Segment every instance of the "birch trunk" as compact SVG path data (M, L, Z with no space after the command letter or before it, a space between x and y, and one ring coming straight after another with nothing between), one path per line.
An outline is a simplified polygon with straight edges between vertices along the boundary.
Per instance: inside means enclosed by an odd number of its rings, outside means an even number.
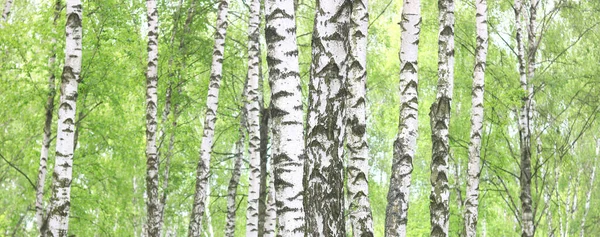
M402 20L400 23L402 30L400 51L399 55L400 61L400 103L399 124L397 137L394 143L394 153L392 167L392 171L387 199L388 203L386 208L385 235L392 237L402 237L406 236L408 218L409 198L410 194L411 178L413 167L412 161L415 155L418 132L418 48L420 33L421 22L420 7L420 0L403 0Z
M237 206L236 198L237 194L237 188L239 184L241 174L241 170L243 157L245 140L245 133L244 129L246 123L245 118L244 112L243 111L240 119L239 138L236 144L236 156L232 173L232 176L229 182L228 188L227 201L227 211L225 233L225 237L234 237L235 235L236 214Z
M77 92L81 69L82 43L82 5L80 0L68 0L66 3L66 35L65 60L62 77L60 102L58 110L58 120L56 152L56 158L53 176L52 187L52 193L47 221L47 229L45 229L45 236L67 236L70 206L70 191L71 187L75 131L75 123Z
M161 218L158 190L158 173L159 163L157 153L156 135L157 129L157 107L158 61L158 13L156 5L156 0L147 0L148 38L148 65L146 75L146 148L147 168L146 179L147 209L147 233L149 237L160 236L160 216Z
M189 237L200 237L202 218L204 214L207 191L207 185L209 177L210 160L214 136L214 129L217 117L216 117L218 105L219 89L222 76L223 57L227 27L228 0L220 0L217 16L215 39L208 92L206 104L207 109L205 115L204 128L200 153L200 157L197 168L195 192L191 217L188 233Z
M430 118L430 123L432 131L432 151L431 174L430 180L432 187L430 198L430 212L431 236L448 236L449 212L449 195L448 172L449 143L448 134L450 119L451 103L453 90L454 70L454 0L438 0L439 14L438 65L438 79L436 101L431 105Z
M296 35L294 0L265 0L266 18L265 36L267 45L267 58L269 73L269 81L271 89L271 99L272 139L271 152L272 156L274 179L278 226L277 231L278 236L295 237L305 237L305 223L303 202L304 198L303 176L304 160L303 108L298 59L298 49Z
M581 222L580 229L580 237L584 237L585 229L586 218L589 212L591 199L592 190L594 190L594 186L595 176L597 164L597 160L600 155L600 139L597 139L596 144L596 155L594 158L590 179L590 186L587 191L586 196L586 202L584 207L584 211Z
M369 174L369 149L366 134L366 101L365 103L367 73L366 69L367 59L367 40L369 20L368 15L368 0L356 0L352 2L352 9L350 17L349 38L349 48L348 75L347 97L346 102L347 106L346 121L348 125L345 129L347 130L347 148L349 152L347 172L348 177L347 181L348 195L350 203L349 217L352 228L353 236L359 236L364 237L373 236L373 221L369 196L368 180Z
M531 103L530 102L529 86L525 70L524 41L523 43L522 23L523 5L522 0L515 0L514 5L515 15L517 50L517 56L519 67L520 82L522 89L523 96L522 101L519 118L519 133L521 158L520 171L520 187L521 215L522 237L529 237L533 236L534 229L533 224L533 216L531 190L531 158L530 125L529 112Z
M348 67L348 30L351 2L346 0L336 0L326 1L318 0L317 5L312 42L312 52L311 79L309 85L309 103L307 137L307 159L305 165L305 207L307 236L345 236L344 205L344 169L343 165L345 129L344 122L344 116L346 85L346 75Z
M263 237L275 237L276 225L276 218L277 216L276 211L275 188L274 183L272 163L271 165L271 169L269 173L270 177L269 181L268 194L266 206L267 207L265 215L264 233Z
M205 220L207 227L207 229L202 231L205 237L214 237L214 232L212 224L212 219L209 207L209 205L205 205L206 218ZM210 203L210 199L211 185L209 182L207 185L206 199L206 203Z
M3 21L6 21L8 17L10 14L13 1L14 0L6 0L4 7L3 13L2 16Z
M248 81L246 90L247 108L247 115L249 142L249 168L250 172L249 177L248 204L246 215L247 219L246 228L246 236L250 237L254 237L258 236L258 214L259 204L260 182L260 140L260 127L259 123L260 109L258 94L259 74L260 69L259 60L259 50L260 44L259 39L260 35L259 30L260 20L259 16L260 12L260 0L251 0L250 5L250 15L248 31Z
M54 111L54 101L56 92L54 68L56 59L56 38L51 37L52 50L50 54L51 55L48 62L48 66L50 74L48 78L48 94L45 109L45 121L43 131L44 131L40 155L40 159L36 189L36 201L35 205L36 211L36 219L38 230L42 236L44 234L43 225L44 211L44 207L43 203L45 182L47 173L47 164L48 156L52 139L52 123ZM55 33L54 27L55 28L61 9L61 0L57 0L55 4L55 10L52 33Z
M477 232L479 197L479 180L481 168L480 165L480 157L482 132L484 116L484 110L483 106L484 98L484 82L488 42L487 15L487 0L476 0L476 21L477 39L475 65L473 75L472 98L471 125L469 151L468 174L466 195L464 220L465 224L465 233L467 237L475 237Z

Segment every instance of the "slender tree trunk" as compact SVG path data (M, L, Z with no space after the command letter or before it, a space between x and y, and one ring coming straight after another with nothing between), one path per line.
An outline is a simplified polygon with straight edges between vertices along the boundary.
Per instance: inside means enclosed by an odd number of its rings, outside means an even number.
M67 236L70 205L70 193L72 177L72 173L74 146L76 105L78 84L81 68L82 42L82 5L80 0L68 0L66 3L66 36L65 61L62 78L60 102L58 110L58 120L56 154L56 160L54 170L52 186L52 196L50 200L50 206L47 221L47 229L42 227L45 231L44 236Z
M353 236L359 236L364 237L373 236L373 223L370 203L369 198L368 180L369 176L369 149L366 134L366 100L365 102L367 73L366 69L367 59L367 40L369 19L368 16L368 0L356 0L352 2L352 9L350 19L349 38L349 60L348 65L352 65L348 68L347 105L346 123L348 124L347 129L348 166L347 170L348 174L347 185L350 204L349 217L352 227Z
M160 236L160 227L161 211L158 192L158 183L159 179L158 175L159 163L157 153L156 135L157 129L157 106L158 100L157 95L158 73L158 13L156 5L156 0L147 0L148 36L148 66L146 74L146 146L147 170L146 179L147 209L147 223L148 228L147 233L149 237Z
M236 144L236 155L234 163L234 167L232 172L232 176L229 182L228 188L227 203L227 211L225 233L225 237L234 237L235 235L236 214L237 206L236 198L237 194L237 188L240 180L242 163L244 151L245 137L245 133L244 128L246 127L245 114L243 111L240 119L239 138Z
M394 153L392 167L392 172L387 199L388 203L386 208L385 235L392 237L402 237L406 236L408 217L409 199L411 180L411 176L413 168L412 160L414 159L415 155L418 132L418 48L420 33L421 22L420 7L420 0L403 0L402 20L400 23L402 31L400 51L399 55L400 61L400 108L398 134L394 143Z
M47 164L48 156L52 139L52 123L54 111L54 99L56 94L54 69L56 58L56 38L51 37L52 50L50 54L51 55L49 59L48 64L50 74L48 80L48 94L45 109L45 121L43 131L44 131L40 156L40 162L38 172L38 176L36 188L36 201L35 205L36 211L36 219L38 231L40 231L40 235L44 235L43 224L44 212L44 207L43 203L45 182L47 171ZM52 31L54 34L56 25L61 9L61 0L57 0L55 4L55 12Z
M451 102L453 90L454 70L454 0L438 0L439 13L438 68L438 77L437 94L435 102L432 104L430 114L432 134L432 152L431 175L430 181L432 186L430 198L430 210L431 236L448 236L449 212L448 160L449 154L449 146L448 133L450 121Z
M260 142L260 181L259 204L259 231L258 236L264 236L266 230L265 223L267 216L267 205L268 191L268 185L270 185L270 181L267 180L267 176L269 176L267 172L267 164L269 161L267 152L269 143L269 124L269 108L264 108L262 96L260 96L259 100L261 113L260 134L261 141ZM259 87L259 93L263 93L262 86L260 86L262 83L262 73L261 73ZM260 62L259 65L263 65ZM274 177L271 174L270 177Z
M261 137L260 146L260 184L258 218L258 236L264 236L266 212L267 207L266 205L268 193L267 188L269 182L267 178L268 174L267 170L268 156L267 152L269 143L269 129L268 122L269 124L268 107L265 109L264 100L265 89L264 84L265 80L262 69L263 63L261 38L259 38L259 45L258 49L259 61L259 89L258 89L260 116L260 139ZM263 21L265 10L264 1L261 1L261 5L259 15L259 21ZM264 32L260 34L260 26L259 28L259 37L264 37Z
M214 232L212 224L212 219L208 204L205 207L206 217L205 222L206 220L207 229L203 231L205 237L214 237ZM206 195L207 197L206 202L209 203L210 203L210 199L211 185L209 182L207 185L207 191Z
M529 117L531 101L531 96L529 93L529 87L527 77L525 70L524 42L523 41L522 25L523 5L522 0L515 0L514 7L515 11L515 15L517 50L517 57L519 64L520 83L523 91L523 95L520 114L519 117L519 132L521 156L520 172L520 183L521 189L520 193L521 207L521 215L522 237L532 237L534 232L533 221L533 215L531 191L531 164L530 121Z
M259 58L259 50L260 44L259 39L260 35L259 30L260 20L259 16L260 12L260 0L251 0L250 5L250 15L248 31L248 80L246 92L246 98L248 102L247 113L249 144L249 165L250 171L249 178L248 205L246 215L247 219L246 228L246 236L253 237L258 236L258 214L260 186L260 140L260 119L259 90L259 75L260 71Z
M345 0L336 0L326 1L318 0L317 5L312 42L312 52L311 79L309 85L309 102L307 140L307 159L305 165L305 207L307 236L345 236L344 205L344 169L343 165L345 132L344 119L346 84L346 75L348 67L348 27L351 10L351 1Z
M304 196L303 178L304 158L303 107L300 80L294 4L294 0L265 0L266 24L265 34L267 46L267 59L269 71L269 81L271 89L271 103L270 108L272 123L272 136L271 154L273 166L276 206L278 223L277 232L278 236L295 237L305 237L305 223L303 202Z
M476 0L476 19L477 39L475 65L473 75L472 98L471 125L469 151L468 174L466 195L464 220L465 224L465 233L467 237L475 237L477 232L479 197L479 180L481 168L480 166L481 134L483 126L484 114L483 101L484 103L484 81L488 43L487 16L487 0Z
M586 201L580 227L580 237L584 237L585 229L586 218L589 212L591 199L592 190L594 190L594 185L596 170L598 157L600 156L600 139L597 139L596 144L596 155L593 162L592 169L590 177L590 186L587 190L586 197Z
M227 27L228 0L220 0L218 10L215 37L215 42L213 50L213 54L207 100L207 108L205 116L203 136L200 153L200 157L197 168L195 191L193 206L188 233L189 237L200 237L202 218L204 214L207 191L207 185L209 177L210 160L214 136L214 129L217 117L218 100L220 84L222 76L223 57Z
M270 176L269 181L268 194L267 201L266 205L267 207L265 215L264 232L264 237L275 237L276 225L276 209L275 190L272 163L271 164L271 169L269 173Z
M5 22L10 14L13 1L14 0L6 0L4 7L3 13L2 16L2 20Z

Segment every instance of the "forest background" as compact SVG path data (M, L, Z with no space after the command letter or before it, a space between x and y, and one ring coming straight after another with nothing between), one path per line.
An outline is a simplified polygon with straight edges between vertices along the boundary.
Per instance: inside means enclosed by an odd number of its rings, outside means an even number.
M141 234L145 217L145 136L146 9L144 1L84 0L83 35L83 59L77 109L77 143L74 158L69 233L78 236L128 236ZM535 209L536 236L547 236L551 232L578 235L586 212L588 221L582 225L586 233L600 233L600 193L597 182L591 182L592 172L598 164L598 129L600 71L600 1L550 0L540 2L537 33L540 38L537 72L533 80L536 116L533 132L532 190ZM64 56L64 14L60 14L53 25L55 11L53 1L16 0L7 19L0 23L0 195L0 234L8 236L34 236L37 232L35 220L35 183L38 170L48 89L47 80L49 72L61 75ZM169 172L168 201L165 208L164 231L179 236L186 235L194 191L195 178L211 61L217 4L207 0L195 1L195 14L188 34L183 29L191 1L162 1L158 2L159 20L159 111L163 111L167 85L175 85L182 92L173 94L172 100L180 105L177 129L164 122L165 134L176 134ZM488 0L489 46L486 75L479 218L479 231L482 236L516 236L520 234L519 213L519 144L516 112L524 92L519 85L514 34L514 14L511 0ZM372 0L369 6L367 105L367 130L370 153L369 195L373 214L375 236L383 236L394 139L397 133L399 102L398 90L401 0ZM233 166L247 69L248 7L244 1L231 0L219 105L211 167L209 206L202 226L208 235L220 236L224 232L227 209L227 189ZM462 229L462 206L465 190L469 140L471 93L475 46L475 12L474 1L456 1L455 87L450 132L450 236L456 236ZM430 233L429 212L431 145L429 118L429 106L433 103L437 81L438 18L436 1L424 0L422 4L422 21L419 50L419 130L411 190L408 229L410 236L426 236ZM298 0L297 5L297 28L302 89L306 109L311 56L311 43L315 6L314 1ZM247 163L244 163L237 199L236 236L245 236L245 216L248 181ZM269 105L269 87L267 76L261 78L265 108ZM267 71L265 43L261 35L263 76ZM57 63L49 68L48 61L52 51L57 52ZM179 39L184 39L188 49L184 52L177 50ZM172 58L177 63L185 61L185 71L169 63ZM51 149L48 167L52 167L54 154ZM264 21L260 28L263 36ZM177 40L170 40L172 33Z

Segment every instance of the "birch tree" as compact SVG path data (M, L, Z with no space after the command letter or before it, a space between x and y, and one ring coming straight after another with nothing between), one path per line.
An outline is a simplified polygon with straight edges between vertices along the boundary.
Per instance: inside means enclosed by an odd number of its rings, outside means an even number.
M8 17L10 14L13 1L14 0L6 0L5 3L2 16L2 20L5 21L9 18Z
M276 225L276 218L277 216L276 211L276 207L275 192L273 167L271 162L271 168L269 174L270 178L269 179L268 192L266 206L265 221L264 228L264 232L263 237L275 237Z
M476 40L476 46L475 65L473 74L472 97L471 120L471 126L469 150L469 159L467 171L468 175L467 183L464 220L465 226L465 233L467 237L476 237L476 232L478 219L479 197L479 180L481 168L480 166L481 134L483 126L484 114L483 101L484 103L484 82L488 42L487 17L487 0L476 0L476 29L477 33Z
M399 123L397 137L394 143L394 149L392 167L392 171L387 199L388 203L386 209L385 232L386 236L402 237L406 236L406 227L408 220L409 197L412 171L413 167L412 161L415 155L418 131L418 47L421 23L420 6L420 0L403 0L402 20L400 23L402 29L400 51L399 55L400 61L400 104Z
M52 125L54 110L54 101L56 92L54 68L56 60L56 40L53 35L50 40L52 48L48 62L48 67L50 71L48 79L48 93L45 108L45 121L43 131L42 145L40 153L40 157L36 190L36 200L35 204L36 212L36 223L41 235L44 234L43 230L44 206L43 202L45 182L47 173L47 163L52 137ZM54 17L52 34L54 34L57 21L59 17L61 9L61 0L56 0L54 8Z
M341 0L323 1L317 0L312 42L312 52L311 75L309 86L309 108L307 120L307 159L305 165L305 199L306 227L308 236L345 236L343 173L344 142L345 136L344 115L346 83L346 75L348 55L348 24L350 19L351 1Z
M58 122L56 142L56 154L52 185L52 195L50 199L50 205L47 219L42 227L44 236L68 236L68 229L70 206L70 196L72 177L73 155L75 147L75 122L78 82L80 78L82 54L82 5L80 0L66 0L66 35L65 58L63 72L61 77L62 81L60 91L61 92L58 110Z
M239 137L236 143L236 151L233 171L229 182L227 196L227 211L225 233L225 237L234 237L235 232L236 216L237 204L236 199L237 193L237 189L240 180L242 163L244 151L245 137L245 132L244 130L246 122L245 121L245 112L242 112L240 120Z
M531 191L531 147L530 134L531 130L530 121L530 117L531 99L530 88L525 70L526 63L524 54L525 50L523 39L522 27L523 3L521 0L515 0L514 6L515 12L516 35L517 47L517 56L519 67L520 84L523 91L523 95L519 117L519 134L521 158L520 167L520 185L521 215L522 237L532 237L534 232L533 219L533 215Z
M448 236L449 214L449 189L448 180L449 132L451 102L453 93L454 71L454 0L438 0L439 16L438 63L438 73L437 94L434 102L431 107L430 114L430 118L432 145L432 151L431 174L430 180L432 187L430 198L430 210L431 236Z
M220 0L217 15L215 38L208 92L206 103L207 108L204 119L204 128L200 152L200 158L197 166L195 192L191 217L189 225L188 234L191 237L196 237L200 236L202 219L204 213L207 194L207 186L209 175L210 162L212 147L214 140L214 129L217 117L216 117L218 105L219 90L222 76L223 58L227 26L228 0Z
M348 178L347 185L348 197L350 202L349 211L349 218L351 222L353 236L363 236L361 237L373 236L373 222L369 197L368 179L369 175L369 149L366 134L366 85L367 73L366 69L367 63L367 40L369 19L368 16L368 0L357 0L352 2L352 10L350 15L349 40L348 83L347 89L348 91L346 103L347 105L346 122L347 126L347 148L349 152L347 172Z
M259 73L260 69L259 60L259 49L260 45L259 38L260 37L259 30L260 20L259 16L260 12L260 0L252 0L250 4L250 15L248 31L248 80L246 92L247 108L247 115L249 142L249 164L250 172L249 177L248 204L246 216L247 221L246 226L246 236L258 236L258 213L259 203L260 181L260 159L260 131L259 118L260 108L258 95L259 83Z
M270 117L272 122L272 137L271 154L273 166L276 205L278 225L277 230L278 236L295 237L304 237L305 233L303 173L304 163L304 156L303 109L298 57L298 49L296 35L295 10L293 0L265 0L265 17L266 21L265 34L267 46L267 58L271 91Z
M161 218L158 188L158 173L159 163L157 153L156 135L157 129L157 107L158 99L157 95L158 75L158 13L156 4L156 0L146 0L147 9L148 29L148 59L146 77L146 145L147 171L146 175L147 213L147 235L151 237L160 236L160 216Z

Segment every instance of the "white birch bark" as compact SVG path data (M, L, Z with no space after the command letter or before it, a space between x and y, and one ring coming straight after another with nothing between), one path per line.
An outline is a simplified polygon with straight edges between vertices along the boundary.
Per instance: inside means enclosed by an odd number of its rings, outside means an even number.
M526 63L525 58L525 49L523 40L522 23L522 18L524 14L524 9L522 0L515 0L514 5L517 48L517 54L520 82L523 95L519 117L519 134L521 158L520 169L520 189L522 237L532 237L534 232L533 219L532 199L531 192L531 145L530 136L531 132L530 119L531 97L528 79L525 70Z
M157 141L156 137L157 127L157 106L158 100L157 95L158 73L158 13L156 5L156 0L147 0L148 38L148 62L146 76L146 156L147 160L146 175L147 213L147 233L149 237L160 236L160 223L161 211L158 192L158 173L159 163L157 153Z
M435 102L431 105L430 118L432 145L432 151L431 174L430 180L432 187L430 198L430 212L431 236L448 236L449 220L449 196L448 171L449 143L449 131L451 104L453 90L454 72L454 1L452 0L438 0L439 13L438 66L438 74L437 93Z
M224 50L227 27L228 0L220 0L218 9L216 26L215 39L208 92L206 103L207 108L204 123L204 128L200 152L200 158L197 167L195 191L192 212L189 225L188 234L191 237L196 237L200 236L202 219L204 213L207 194L207 185L209 177L211 154L214 137L214 129L217 117L216 117L218 105L219 90L222 76Z
M70 195L72 176L73 157L75 141L75 124L76 106L78 83L81 70L82 42L82 5L80 0L66 0L66 34L65 61L62 76L61 93L58 111L58 121L56 149L56 157L52 185L52 193L47 220L47 229L45 229L45 236L67 236L70 206Z
M10 14L13 1L14 0L6 0L5 3L2 16L2 20L5 22Z
M232 176L229 182L228 188L227 201L227 211L225 233L225 237L235 237L236 212L237 204L236 200L237 192L237 188L239 184L241 174L241 170L243 157L245 140L245 135L244 128L246 123L245 120L245 115L241 115L239 134L240 137L236 143L236 157L234 163L234 167L232 171Z
M400 95L400 107L398 133L394 145L394 154L392 166L392 171L387 199L388 203L386 209L385 236L402 237L406 236L408 218L409 198L410 194L411 178L413 167L412 161L415 156L418 133L418 45L420 36L421 18L420 0L403 0L402 20L400 23L402 29L400 51L399 55L400 61L400 83L399 87Z
M343 165L345 130L344 119L346 84L346 75L348 67L348 27L351 10L351 1L345 0L318 0L315 12L315 18L312 45L311 79L309 85L309 108L307 120L307 159L305 165L305 207L307 236L345 236L344 193L343 187L344 181Z
M272 162L271 167L269 174L270 178L269 179L268 191L266 207L264 230L264 237L275 237L276 229L276 216L277 218L276 209L275 191L274 180L274 176Z
M207 237L214 237L214 232L212 224L212 219L210 211L209 205L205 205L206 220L205 218L207 228L204 230L203 231L204 236ZM206 202L206 203L210 203L210 198L211 186L209 182L207 185Z
M231 177L228 185L227 202L227 211L225 233L225 237L234 237L235 235L236 216L237 206L236 198L237 194L237 188L239 184L245 147L246 135L246 131L248 130L247 116L247 111L248 107L247 102L245 99L247 97L248 81L247 77L242 95L245 101L241 107L240 118L238 132L239 136L235 149L235 159Z
M484 116L484 110L483 106L484 100L484 82L488 42L487 15L487 0L476 0L476 29L477 33L476 44L475 66L473 74L472 99L471 124L469 151L468 174L466 194L464 219L465 225L465 235L468 237L476 237L477 230L479 200L479 180L481 168L480 165L480 157L482 132Z
M50 74L48 78L48 94L45 109L45 124L44 122L42 145L40 153L40 161L38 171L38 177L36 187L36 200L35 204L36 212L36 224L41 235L45 234L43 228L44 206L43 202L45 182L47 173L47 163L52 137L52 125L54 110L54 101L56 92L55 83L55 75L53 71L56 59L56 38L51 37L52 50L50 54L51 55L48 62L48 66ZM56 25L61 9L61 0L57 0L55 4L55 10L52 33L54 34Z
M250 15L248 31L248 81L246 90L247 110L248 133L249 139L249 176L248 205L246 215L247 222L246 225L246 236L250 237L254 237L258 236L258 224L259 218L258 214L260 185L260 140L260 131L259 118L260 108L258 95L259 73L260 69L259 60L259 50L260 44L259 39L260 35L259 30L260 20L259 16L260 12L260 0L251 0L250 5Z
M271 149L273 167L278 226L277 225L277 236L296 237L304 237L305 233L303 172L304 166L304 153L303 112L302 95L300 83L294 2L293 0L265 0L266 18L265 36L267 45L267 57L271 95L272 142Z
M373 221L369 196L369 188L368 184L369 172L369 148L366 135L366 87L367 73L366 69L367 59L367 40L369 20L368 13L368 0L356 0L352 2L352 8L350 16L349 39L349 46L348 77L346 106L347 142L348 155L347 180L347 191L350 204L349 211L349 217L352 228L352 235L365 237L373 236Z
M584 208L584 212L581 220L580 231L580 237L584 237L585 235L585 229L586 219L588 215L590 207L591 198L592 190L594 190L594 185L596 170L598 157L600 156L600 139L597 139L596 144L596 155L593 162L592 169L590 177L590 184L586 194L586 200Z

